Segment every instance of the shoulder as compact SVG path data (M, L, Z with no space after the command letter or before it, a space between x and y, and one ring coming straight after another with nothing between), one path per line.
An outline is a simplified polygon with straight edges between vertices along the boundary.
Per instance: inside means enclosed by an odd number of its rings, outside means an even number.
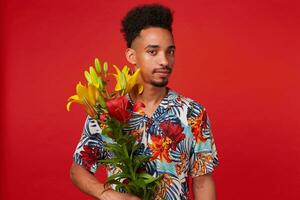
M169 102L172 106L172 104L176 105L175 104L179 105L179 103L181 107L186 107L187 111L188 111L188 115L200 115L198 114L206 110L204 106L202 104L195 100L191 98L181 94L179 92L172 90L170 90L169 93Z
M90 116L88 115L86 118L85 124L84 127L84 131L85 131L87 135L91 136L93 135L97 135L101 134L101 129L98 124L98 122Z

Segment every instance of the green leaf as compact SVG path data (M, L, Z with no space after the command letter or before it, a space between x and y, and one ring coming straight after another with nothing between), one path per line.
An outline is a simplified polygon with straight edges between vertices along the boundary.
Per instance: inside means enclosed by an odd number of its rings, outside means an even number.
M151 175L147 173L140 173L142 174L138 174L139 179L140 178L143 178L146 185L147 184L148 184L160 179L161 179L161 176L155 177L154 177Z
M139 144L134 144L133 149L132 147L132 151L133 153L144 145L140 144L142 143L137 143Z
M115 186L116 190L116 191L125 190L127 193L128 191L124 185L122 184L116 184L116 188Z
M102 91L103 87L103 83L101 77L99 75L98 80L99 86L99 90Z
M136 170L145 162L150 161L148 160L152 157L150 156L135 156L133 159L133 163L134 171L138 171Z
M101 71L101 69L100 62L98 58L96 58L95 61L95 67L97 72L100 73Z
M113 130L109 127L104 127L106 128L102 129L102 134L103 134L107 136L109 136L109 133L113 132L111 131Z
M147 173L140 173L138 176L141 178L148 179L151 178L149 179L155 178L153 176Z
M140 187L144 188L146 184L144 180L143 179L139 179L135 181L135 184Z
M99 94L99 98L98 101L101 107L102 108L106 108L106 106L104 98L100 95Z
M130 176L126 174L125 175L122 171L121 173L115 174L112 175L107 178L108 181L113 180L118 180L123 178L127 178Z
M114 153L117 158L119 156L124 158L125 156L124 152L122 147L117 144L105 144L105 148L110 151Z
M115 164L119 163L122 159L118 158L110 158L112 159L100 160L98 161L101 163L106 163Z

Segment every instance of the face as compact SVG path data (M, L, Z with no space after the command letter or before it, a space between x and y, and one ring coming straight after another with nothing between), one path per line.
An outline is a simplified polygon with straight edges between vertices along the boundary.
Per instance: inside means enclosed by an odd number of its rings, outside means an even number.
M140 77L142 84L149 84L155 87L164 87L168 84L168 80L173 68L174 63L174 59L175 47L172 34L168 30L161 28L151 27L141 31L139 36L133 41L132 46L132 63L141 69L141 75Z

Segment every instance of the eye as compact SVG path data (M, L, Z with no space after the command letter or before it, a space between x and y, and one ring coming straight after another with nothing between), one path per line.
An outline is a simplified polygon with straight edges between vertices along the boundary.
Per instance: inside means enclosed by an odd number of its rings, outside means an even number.
M169 55L174 55L175 53L175 49L170 49L168 52Z
M157 54L157 51L155 50L148 50L147 52L151 55L153 56Z

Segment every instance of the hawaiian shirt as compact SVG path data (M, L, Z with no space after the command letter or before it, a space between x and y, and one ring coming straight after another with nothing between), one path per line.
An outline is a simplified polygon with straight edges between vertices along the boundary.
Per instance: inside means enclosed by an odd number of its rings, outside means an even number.
M151 160L145 166L147 172L156 177L162 175L161 183L162 188L157 195L156 199L165 199L169 200L190 199L188 187L188 176L195 177L207 174L212 172L218 163L217 153L210 125L210 122L206 110L203 106L191 99L183 96L170 89L167 94L163 99L151 118L145 114L140 112L132 112L132 117L129 121L128 126L125 130L129 134L135 134L142 145L141 154L152 156ZM73 157L75 163L83 166L92 173L95 173L98 166L98 159L111 159L111 154L104 149L104 142L112 142L111 139L101 134L101 128L94 119L88 116L85 122L82 135ZM106 168L109 177L119 170L108 166ZM131 100L129 95L127 95L131 104L135 103Z

